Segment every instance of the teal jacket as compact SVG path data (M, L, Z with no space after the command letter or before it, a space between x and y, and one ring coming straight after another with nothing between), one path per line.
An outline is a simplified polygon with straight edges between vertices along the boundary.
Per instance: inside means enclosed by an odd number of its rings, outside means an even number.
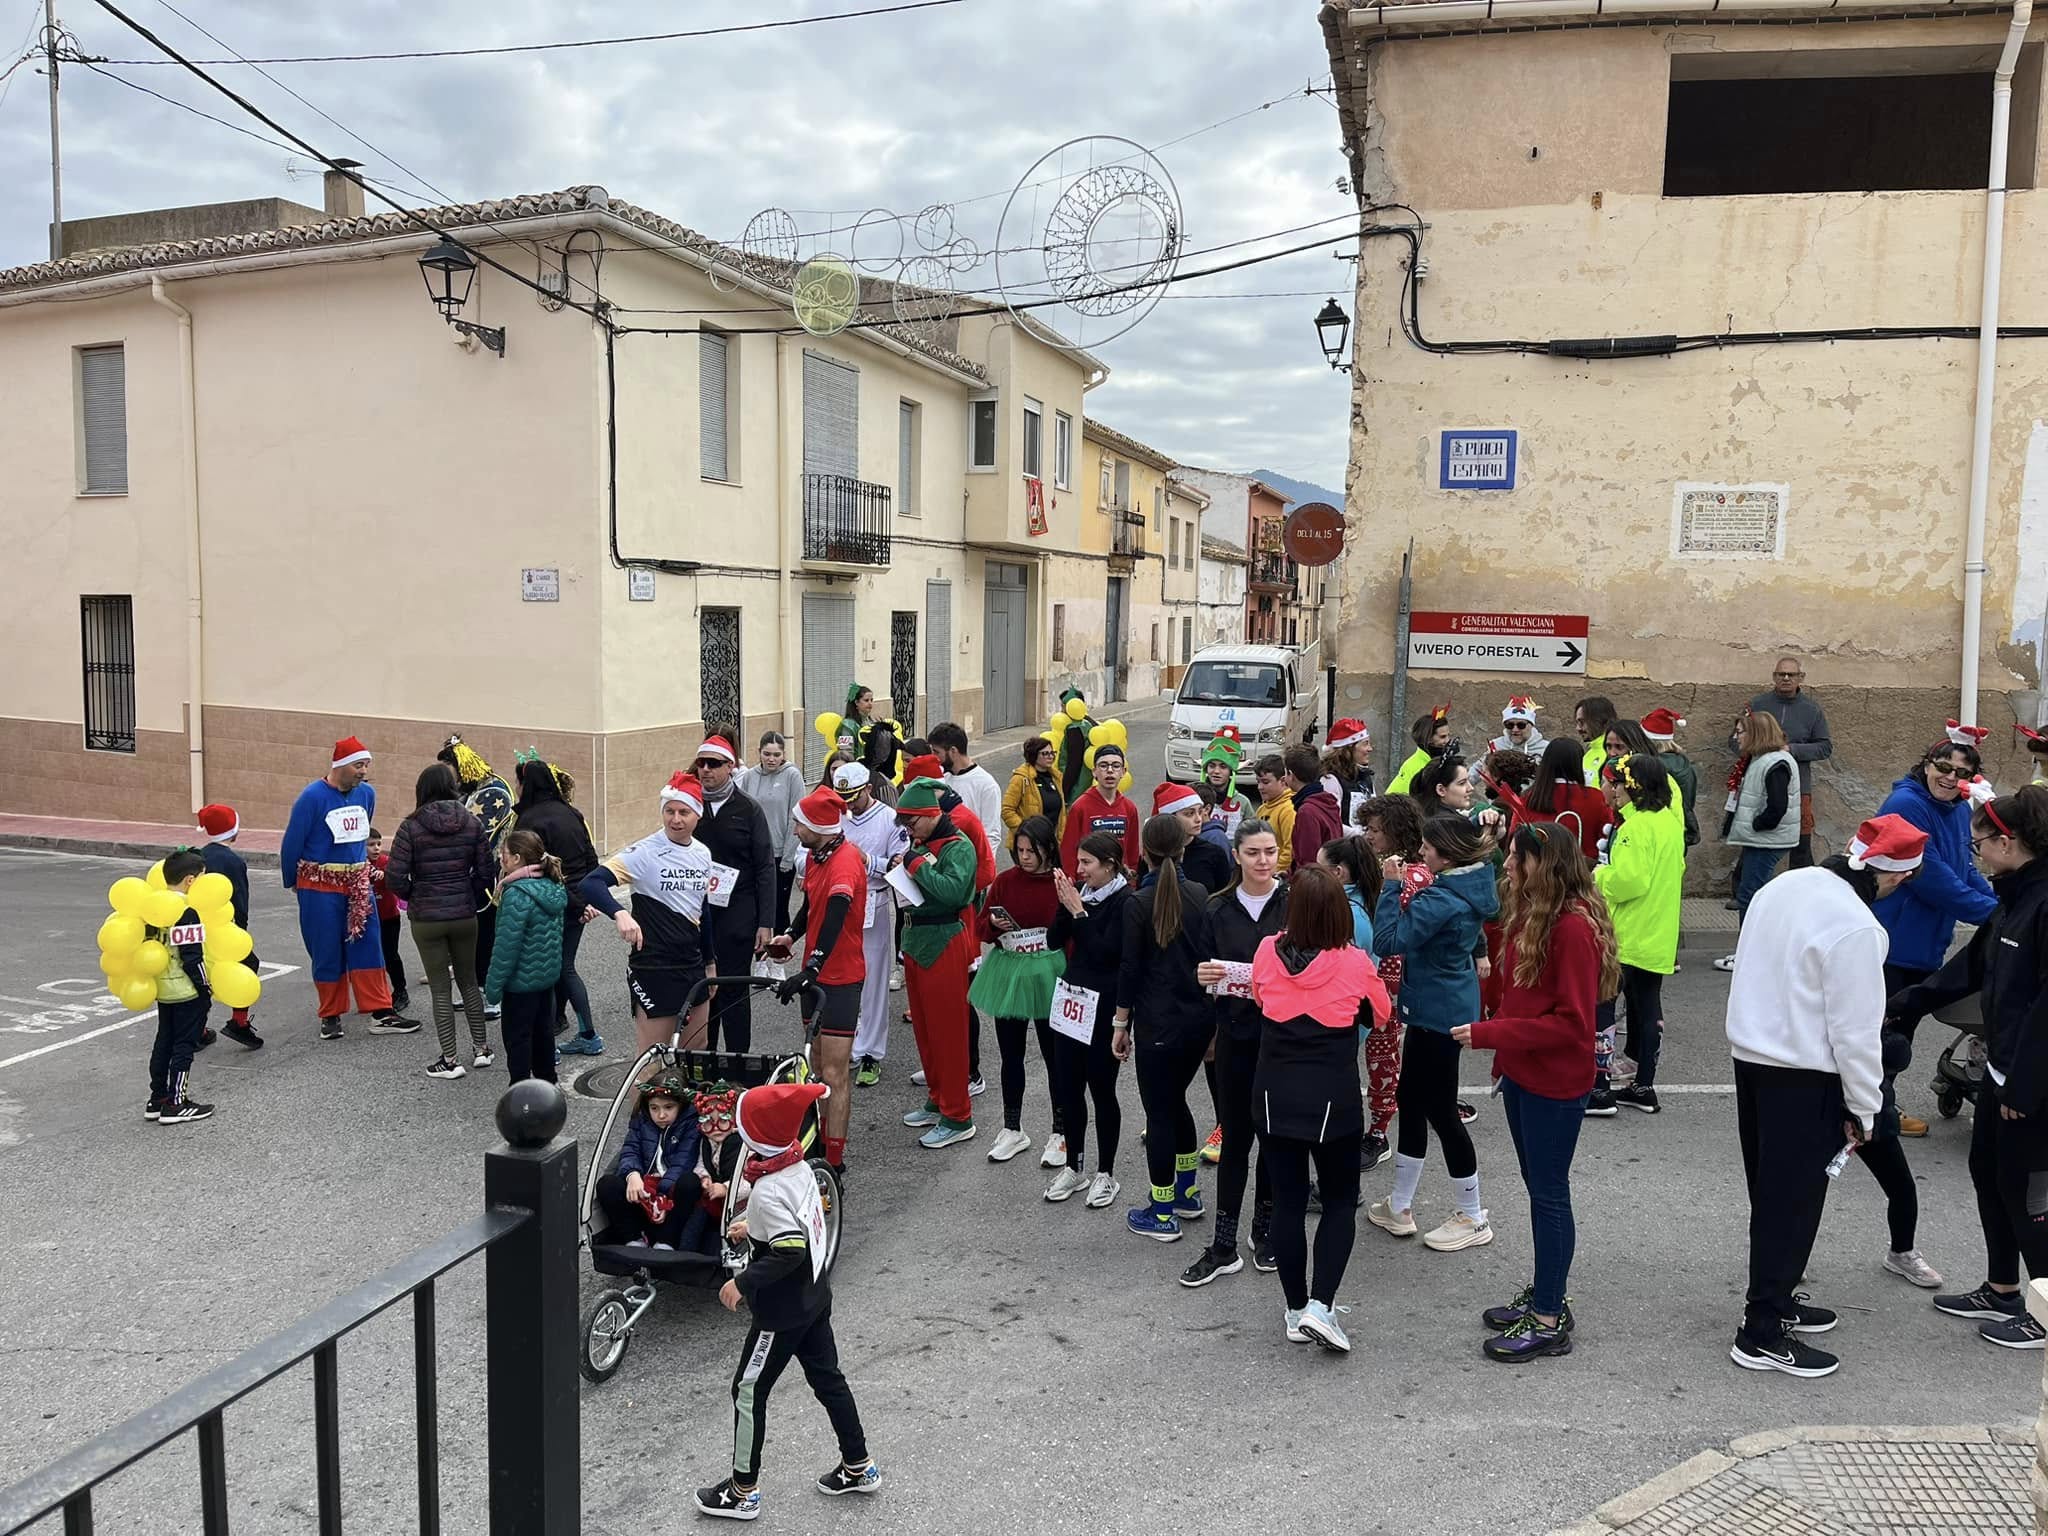
M1671 809L1647 813L1630 806L1621 813L1621 822L1611 839L1607 863L1594 869L1595 882L1608 907L1615 932L1620 963L1667 976L1675 967L1680 924L1682 886L1685 864L1683 819Z
M491 962L484 986L486 1001L499 1004L507 992L539 992L552 990L561 974L564 922L569 893L563 884L539 875L526 875L501 882L496 932Z

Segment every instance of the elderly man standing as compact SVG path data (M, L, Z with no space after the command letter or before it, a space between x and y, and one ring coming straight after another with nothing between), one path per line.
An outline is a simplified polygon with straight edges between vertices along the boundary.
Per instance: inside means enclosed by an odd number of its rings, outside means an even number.
M352 988L358 1012L372 1015L370 1033L411 1034L421 1025L394 1011L365 851L377 797L367 780L372 753L355 737L335 742L329 772L303 789L294 803L279 851L284 888L296 892L301 932L317 991L322 1040L343 1039L342 1014L347 1012Z
M1799 837L1790 858L1790 868L1810 867L1813 863L1812 836L1815 824L1813 805L1813 764L1832 757L1832 743L1826 718L1818 701L1803 691L1804 668L1797 656L1781 655L1774 664L1771 690L1757 695L1749 704L1750 713L1769 713L1781 723L1788 749L1798 765L1800 800ZM1731 751L1740 756L1741 723L1739 719L1730 737Z

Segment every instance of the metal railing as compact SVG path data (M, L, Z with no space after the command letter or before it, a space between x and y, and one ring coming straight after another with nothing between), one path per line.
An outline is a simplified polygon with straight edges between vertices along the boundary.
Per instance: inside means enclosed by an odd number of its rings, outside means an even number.
M435 1281L477 1253L485 1253L489 1527L493 1536L573 1536L580 1528L580 1423L577 1389L578 1216L575 1142L554 1140L567 1118L559 1088L538 1081L514 1086L498 1103L498 1124L510 1144L485 1156L485 1212L265 1341L0 1493L0 1536L10 1536L61 1510L65 1536L93 1536L95 1490L106 1480L189 1431L196 1431L203 1536L228 1536L230 1525L224 1410L311 1357L316 1458L314 1511L320 1536L342 1536L338 1343L345 1336L406 1298L412 1301L418 1529L425 1536L441 1531Z
M811 473L804 476L803 559L816 561L884 567L891 563L891 488L842 475Z
M1254 587L1266 586L1291 590L1295 587L1297 576L1297 563L1281 554L1257 550L1252 556L1250 580Z
M1142 557L1145 552L1145 517L1139 513L1119 510L1114 518L1111 554L1133 558Z

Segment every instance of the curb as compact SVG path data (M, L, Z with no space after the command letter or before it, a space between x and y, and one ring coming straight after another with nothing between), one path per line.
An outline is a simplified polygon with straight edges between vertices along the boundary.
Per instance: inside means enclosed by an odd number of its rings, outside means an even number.
M162 858L167 850L161 843L117 840L75 840L44 836L16 834L0 834L0 847L22 848L82 855L133 858L151 861ZM279 868L279 855L273 852L258 850L239 850L250 867Z

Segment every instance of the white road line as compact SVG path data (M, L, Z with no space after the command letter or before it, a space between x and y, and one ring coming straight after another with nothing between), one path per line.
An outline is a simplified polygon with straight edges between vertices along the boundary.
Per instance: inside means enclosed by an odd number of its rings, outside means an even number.
M87 1032L0 1060L0 1070L133 1026L138 1023L156 1018L157 1010L151 1009L140 1013L132 1014ZM297 971L300 967L265 961L259 974L261 980L267 980Z
M1718 1084L1673 1084L1657 1083L1654 1090L1661 1095L1671 1094L1688 1095L1732 1095L1735 1091L1734 1083ZM1485 1097L1491 1093L1491 1084L1461 1086L1458 1093L1470 1097Z

